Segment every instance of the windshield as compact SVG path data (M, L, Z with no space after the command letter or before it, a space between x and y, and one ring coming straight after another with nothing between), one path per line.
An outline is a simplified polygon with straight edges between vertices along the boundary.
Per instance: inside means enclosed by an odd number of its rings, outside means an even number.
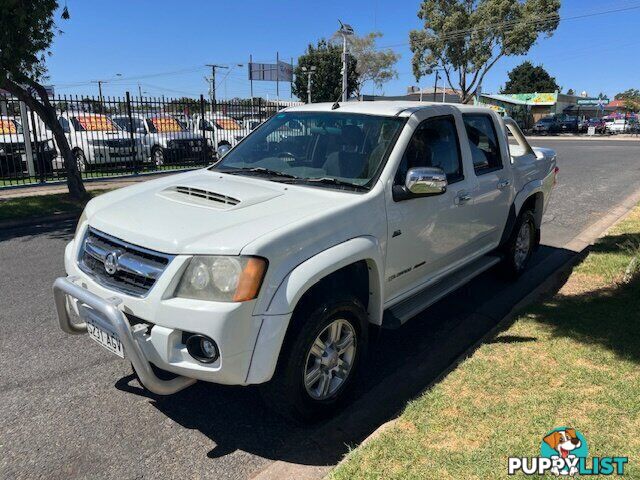
M546 117L548 118L543 118L539 120L539 123L543 124L546 123L552 123L554 120L551 118L550 118Z
M118 129L109 118L103 115L80 115L82 116L72 117L72 120L76 129L80 131L118 131Z
M403 118L332 112L291 112L277 114L251 134L227 154L213 169L224 172L241 173L237 169L253 169L268 170L272 180L288 181L323 180L322 185L332 186L332 182L324 180L334 180L333 185L337 186L338 181L356 186L368 187L395 142L398 133L405 122Z
M175 118L166 116L159 116L157 117L151 117L147 119L149 127L150 133L167 133L182 132L185 130L182 126Z
M112 121L119 127L123 130L128 132L135 131L133 132L140 131L144 131L144 126L143 122L140 118L134 117L131 118L131 124L134 128L130 128L130 121L128 117L112 117Z
M22 127L19 123L12 119L0 119L0 135L19 134L23 133Z
M218 129L227 130L241 130L242 128L238 122L232 118L228 117L215 117L212 119L205 119L205 128L213 128L212 121Z

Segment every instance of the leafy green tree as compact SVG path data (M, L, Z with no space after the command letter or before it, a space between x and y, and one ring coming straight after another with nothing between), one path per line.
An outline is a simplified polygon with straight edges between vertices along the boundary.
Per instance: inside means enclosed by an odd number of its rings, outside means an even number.
M356 61L357 84L355 92L357 96L361 95L364 86L367 82L371 82L380 90L385 82L398 77L397 72L394 67L401 56L390 49L376 49L376 40L384 35L379 32L372 32L362 37L356 36L348 37L350 52ZM337 44L342 42L341 36L335 35L332 40Z
M342 48L322 38L316 46L309 44L305 53L298 58L297 66L294 71L295 77L292 90L293 94L302 99L307 97L307 75L303 72L302 67L309 69L312 65L316 67L311 80L312 102L333 102L341 98L342 92ZM350 57L348 64L347 92L348 96L357 90L358 80L358 75L356 71L356 58Z
M63 131L56 117L56 112L41 82L46 79L46 71L45 58L51 54L50 47L56 33L61 33L57 28L53 17L59 3L55 0L3 0L0 9L0 87L22 101L43 120L45 124L52 132L65 164L67 173L67 183L71 196L80 199L87 195L73 155ZM66 6L61 14L63 19L69 18Z
M509 80L506 82L505 86L500 93L512 94L516 93L549 92L559 91L560 89L555 80L542 66L534 66L530 61L526 61L516 67L508 73Z
M482 84L485 75L501 57L526 54L541 35L551 36L559 24L560 0L423 0L417 16L425 23L423 29L410 31L410 47L413 53L412 65L414 74L417 80L439 68L443 69L449 85L460 91L462 102L468 102L478 86Z
M626 90L615 95L615 100L623 100L624 105L624 109L629 112L635 112L640 110L640 90L633 88L631 88Z
M616 94L614 98L617 100L625 100L627 99L636 100L640 101L640 90L638 89L631 88Z

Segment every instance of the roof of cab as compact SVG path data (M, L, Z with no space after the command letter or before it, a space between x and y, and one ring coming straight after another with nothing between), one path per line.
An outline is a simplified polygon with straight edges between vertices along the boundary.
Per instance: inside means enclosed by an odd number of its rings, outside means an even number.
M285 108L286 112L305 112L334 111L337 113L355 113L371 115L390 116L407 116L419 110L437 107L446 105L460 110L471 111L490 111L489 108L470 105L447 103L408 101L350 101L339 103L339 109L332 110L333 103L315 103Z

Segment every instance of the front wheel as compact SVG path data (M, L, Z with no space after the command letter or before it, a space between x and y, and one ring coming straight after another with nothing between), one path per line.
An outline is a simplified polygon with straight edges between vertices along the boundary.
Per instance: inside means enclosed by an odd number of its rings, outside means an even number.
M74 157L78 171L79 172L81 173L86 171L88 166L85 154L84 153L81 149L77 149L73 151L73 153Z
M505 257L503 263L505 271L509 277L516 279L524 272L536 246L537 233L534 215L531 210L525 210L520 215L517 220L510 238L504 248Z
M292 322L290 337L283 347L278 367L272 380L262 388L266 400L275 410L289 418L296 420L312 421L320 419L335 412L351 391L361 362L365 354L367 343L367 319L365 309L357 299L350 297L342 299L329 299L318 303L313 307L301 309L295 313Z
M164 150L162 147L158 146L154 146L151 152L151 156L152 162L155 167L161 167L165 162L165 155Z

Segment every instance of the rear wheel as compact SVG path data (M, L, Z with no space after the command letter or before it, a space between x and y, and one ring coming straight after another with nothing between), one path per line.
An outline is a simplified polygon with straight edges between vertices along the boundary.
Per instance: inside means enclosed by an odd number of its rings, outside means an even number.
M519 215L510 238L504 248L505 257L503 263L505 271L508 276L515 279L521 275L526 268L536 246L537 236L534 214L531 210L525 210Z
M309 421L318 420L335 412L348 396L354 384L360 364L364 357L367 344L367 320L365 308L355 297L344 297L340 299L327 299L296 311L292 320L292 330L282 350L279 364L272 380L263 387L264 397L274 410L291 419Z

